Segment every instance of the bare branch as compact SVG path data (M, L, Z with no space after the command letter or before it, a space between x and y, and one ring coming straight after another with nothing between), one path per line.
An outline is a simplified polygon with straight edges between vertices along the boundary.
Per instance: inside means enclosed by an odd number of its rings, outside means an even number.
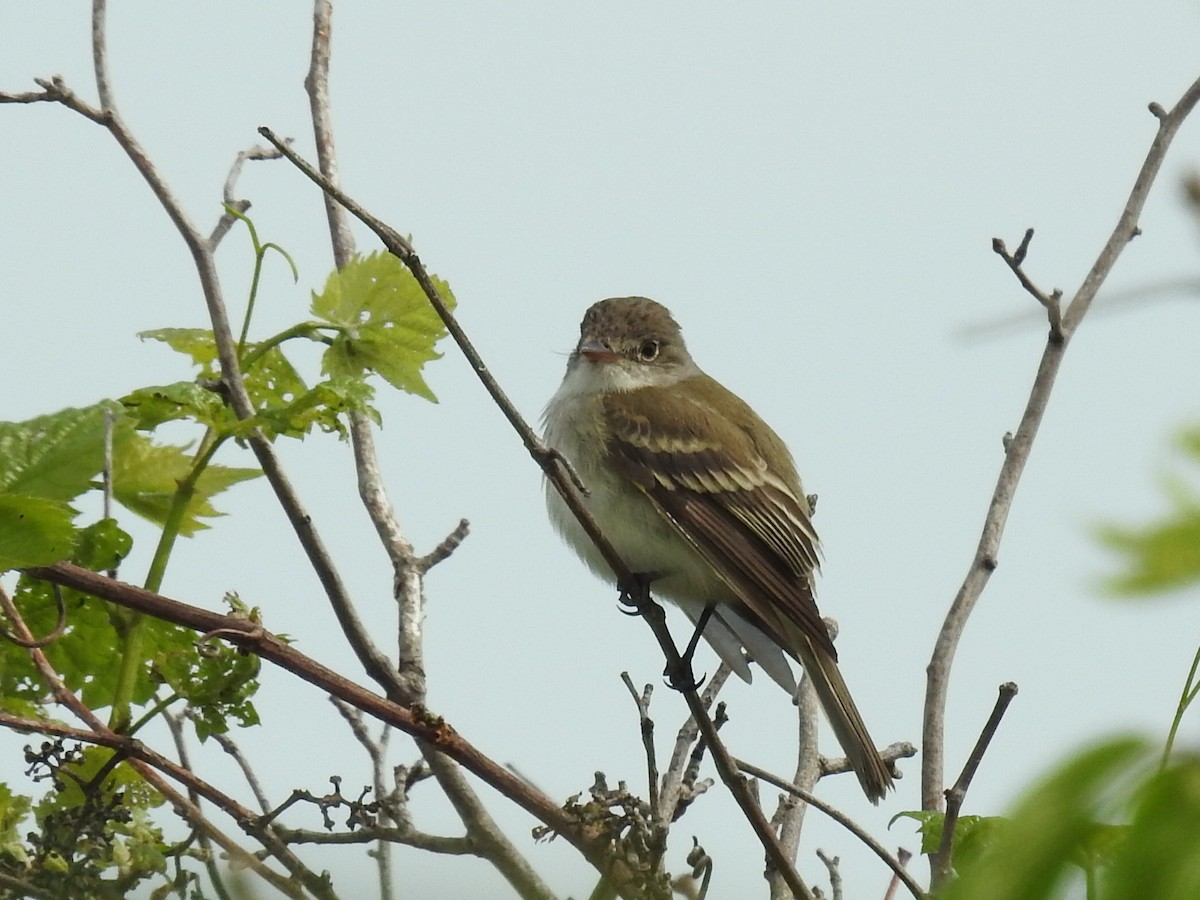
M895 777L900 777L900 773L896 769L894 763L901 759L917 756L917 749L911 742L895 742L880 751L880 756L889 766ZM830 757L820 756L821 776L846 773L855 771L846 757Z
M52 102L59 103L100 125L108 126L109 114L94 107L79 99L72 89L68 87L61 76L56 75L49 79L35 78L34 82L43 90L18 93L0 92L0 103L13 103L26 104L42 102Z
M235 197L235 187L246 161L254 161L280 159L281 155L273 148L255 145L246 150L239 151L230 169L223 187L223 200L225 208L207 239L207 245L210 252L215 253L219 244L238 219L230 210L244 215L251 207L251 201Z
M1062 292L1056 288L1049 296L1035 285L1025 272L1023 266L1034 232L1034 228L1027 229L1017 250L1010 254L1003 240L999 238L993 238L993 250L1002 258L1017 277L1023 287L1045 308L1050 325L1050 341L1059 343L1063 341L1061 302Z
M662 821L675 821L692 801L709 787L710 781L697 782L689 761L691 747L699 737L699 728L694 717L689 716L678 731L674 748L667 769L663 774L659 794L661 808L656 812ZM705 710L710 709L720 691L733 672L723 661L709 680L701 695L701 702Z
M954 837L959 816L966 792L997 729L1009 705L1018 692L1017 684L1007 681L999 687L998 696L993 709L958 779L952 788L946 791L946 807L940 847L931 859L932 878L931 889L936 890L949 877L953 864Z
M466 522L427 557L418 559L399 524L384 488L375 453L371 424L364 414L355 412L350 417L360 496L392 562L394 573L394 595L398 604L398 674L388 695L402 703L423 705L426 687L422 645L423 577L430 566L449 555L466 536ZM502 832L458 767L429 741L417 741L434 776L465 825L475 851L490 862L524 898L549 898L553 894ZM339 179L330 110L328 79L333 8L327 0L315 0L310 68L305 83L310 100L311 117L321 173L334 185ZM324 198L335 260L341 269L353 256L354 241L343 207L327 194ZM380 860L382 873L387 871L386 846L382 846Z
M265 814L273 807L257 775L237 744L228 735L214 732L212 736L225 753L231 756L240 769L258 804L261 811Z
M822 849L817 848L815 852L818 857L826 867L830 878L830 885L832 900L842 900L843 895L842 888L842 878L840 872L840 858L835 856L831 857L826 854Z
M423 573L427 572L433 567L449 558L458 548L470 533L470 526L467 519L461 519L457 526L431 551L417 560L418 566Z
M638 709L640 730L647 766L649 793L648 797L652 820L658 826L669 820L662 817L659 805L659 780L654 740L654 722L649 713L649 706L653 691L653 684L646 684L641 694L638 693L627 671L622 671L621 677Z
M423 617L423 591L422 576L411 544L403 532L385 490L376 452L371 422L364 414L358 413L350 415L350 429L360 498L392 564L394 573L393 590L398 606L398 662L393 698L406 705L423 702L426 688L422 649Z
M1172 140L1180 125L1200 100L1200 78L1189 86L1171 112L1158 115L1158 130L1117 223L1105 245L1067 308L1063 311L1061 324L1062 340L1055 340L1052 333L1046 345L1021 422L1008 445L973 560L940 629L927 671L927 686L923 724L922 807L931 811L944 807L944 720L950 673L957 645L971 613L996 566L999 546L1015 493L1044 414L1066 347L1125 246L1137 232L1140 214Z
M202 862L212 885L220 900L229 900L229 893L224 883L222 874L217 864L216 856L212 850L212 842L208 834L201 830L196 830L195 834L198 843L204 852ZM181 766L189 771L193 770L185 737L182 717L173 714L168 710L164 710L162 714L176 747L176 753ZM195 788L188 786L188 799L199 808L201 798Z
M795 795L806 803L821 811L848 830L871 850L897 875L917 900L924 900L924 893L921 888L886 849L859 825L843 813L821 800L810 792L796 786L762 768L741 760L734 760L740 770L785 791Z
M798 743L797 764L792 783L810 793L824 773L818 745L818 700L810 678L803 676L796 693ZM790 859L796 860L807 806L792 793L784 793L780 798L773 820L783 849ZM768 870L767 877L772 900L788 900L787 886L775 872Z
M106 27L106 0L92 0L92 46L94 74L101 108L107 112L115 112L115 103L109 78L107 52Z
M901 883L900 876L894 872L883 900L893 900L898 890ZM896 857L901 867L906 867L912 856L912 852L901 846L897 851Z

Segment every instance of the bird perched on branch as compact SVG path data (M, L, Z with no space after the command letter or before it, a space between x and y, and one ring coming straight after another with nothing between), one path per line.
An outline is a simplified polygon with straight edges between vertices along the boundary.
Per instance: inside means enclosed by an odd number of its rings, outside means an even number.
M544 413L544 440L570 462L588 490L583 502L626 564L685 612L724 661L749 682L748 656L785 689L795 691L795 680L784 653L801 663L868 798L877 803L892 785L892 775L874 745L839 670L836 650L815 603L813 575L818 565L818 538L811 522L811 511L787 446L745 402L703 372L691 358L677 323L665 307L645 297L603 299L587 310L562 383ZM552 484L547 484L547 504L554 526L595 573L611 579L611 569Z

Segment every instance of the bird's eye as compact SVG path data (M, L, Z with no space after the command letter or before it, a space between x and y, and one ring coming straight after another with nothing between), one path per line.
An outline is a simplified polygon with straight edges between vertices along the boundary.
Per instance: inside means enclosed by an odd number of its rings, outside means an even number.
M643 342L638 349L638 355L641 360L645 362L650 362L656 359L659 354L660 348L660 342L652 339Z

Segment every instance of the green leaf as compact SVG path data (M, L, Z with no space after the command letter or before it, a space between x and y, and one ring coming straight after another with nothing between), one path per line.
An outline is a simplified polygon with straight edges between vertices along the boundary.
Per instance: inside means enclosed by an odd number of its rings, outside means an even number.
M279 346L274 346L265 351L243 375L244 382L255 409L273 409L295 401L307 390L306 384ZM252 350L259 345L251 344L246 349Z
M115 519L102 519L78 531L72 558L76 564L94 571L101 571L117 568L122 560L127 557L133 546L133 539L118 526Z
M102 471L106 410L121 418L121 409L116 404L106 401L87 408L68 408L52 414L16 423L0 422L0 492L26 494L51 500L70 501L92 487L92 479Z
M176 351L188 356L195 365L199 366L206 375L215 375L217 370L216 363L218 356L212 331L208 329L190 328L162 328L138 333L139 339L159 341L165 343Z
M205 644L206 653L200 654L194 646L161 654L154 660L155 671L174 692L188 701L198 736L202 742L213 733L222 734L229 730L228 719L234 719L242 728L259 724L259 716L251 700L258 689L258 676L261 664L258 657L221 643Z
M69 557L75 538L75 529L72 523L77 513L65 503L40 497L0 492L0 571L31 566L52 564Z
M278 408L261 410L253 421L269 434L299 437L310 432L313 427L345 437L347 432L341 416L352 410L364 412L378 424L379 415L370 402L374 396L374 391L369 384L356 378L337 377L318 384L291 403Z
M1105 874L1103 896L1107 900L1131 897L1180 898L1200 896L1200 757L1194 755L1178 759L1169 767L1155 773L1136 792L1131 823L1123 832L1121 841Z
M338 331L323 359L322 369L326 375L356 377L373 370L396 388L436 401L421 373L423 365L440 356L433 347L447 332L416 280L397 258L388 253L378 252L365 257L357 256L344 268L331 274L322 293L313 295L312 310L314 315L336 326ZM455 302L447 284L434 276L432 281L452 309Z
M921 853L927 855L936 852L940 846L945 816L944 812L923 810L910 810L898 813L890 819L888 824L889 828L901 818L909 818L915 820L918 824L918 830L922 837Z
M955 830L953 859L956 867L964 867L972 865L981 855L993 847L1009 824L1008 818L1000 816L973 816L960 816Z
M1122 557L1123 571L1107 579L1106 588L1112 593L1126 595L1144 595L1175 590L1200 581L1200 497L1180 478L1173 478L1165 487L1171 510L1160 519L1141 527L1109 525L1096 529L1097 538ZM1192 429L1178 439L1178 446L1191 463L1200 465L1200 429Z
M1062 896L1064 887L1075 873L1080 862L1093 857L1098 837L1097 824L1117 815L1137 778L1143 776L1154 754L1148 742L1135 738L1119 738L1089 749L1068 761L1026 795L1013 812L1007 824L997 830L986 848L958 868L959 877L949 885L944 897L950 900L1048 900ZM1119 896L1188 896L1138 892Z
M20 827L30 813L32 802L29 797L13 793L7 784L0 783L0 866L6 869L13 865L23 868L30 861L23 842Z
M179 485L191 472L194 460L185 447L155 444L142 435L135 435L114 458L113 486L115 499L131 511L159 525L164 523ZM258 469L227 467L209 463L196 482L193 497L189 502L179 528L180 535L190 536L209 526L199 520L221 515L210 502L212 497L235 484L261 475Z
M217 416L213 402L222 405L218 396L194 383L182 383L191 385L191 391L172 385L161 388L148 388L134 392L122 401L142 408L139 414L142 428L152 428L157 422L181 418L194 418L205 424L219 422L226 427L234 416ZM255 409L276 407L293 401L306 390L305 382L277 345L264 351L243 373L243 381ZM221 377L215 340L211 330L197 329L165 328L139 333L140 338L163 342L190 358L200 369L198 381L216 382ZM243 352L247 357L261 345L248 342ZM200 396L196 391L204 391L209 397ZM295 336L309 336L302 333Z
M223 434L239 433L238 423L235 415L215 392L194 382L177 382L172 384L140 388L121 398L120 402L134 419L137 428L141 430L151 430L166 422L180 420L190 420L216 428Z

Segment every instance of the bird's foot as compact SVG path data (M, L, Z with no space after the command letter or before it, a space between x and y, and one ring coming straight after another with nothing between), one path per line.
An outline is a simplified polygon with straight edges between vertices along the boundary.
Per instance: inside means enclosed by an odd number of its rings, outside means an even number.
M650 584L659 577L657 573L634 573L630 579L618 582L619 596L618 600L622 613L632 616L638 616L643 615L646 605L652 602L650 596Z

